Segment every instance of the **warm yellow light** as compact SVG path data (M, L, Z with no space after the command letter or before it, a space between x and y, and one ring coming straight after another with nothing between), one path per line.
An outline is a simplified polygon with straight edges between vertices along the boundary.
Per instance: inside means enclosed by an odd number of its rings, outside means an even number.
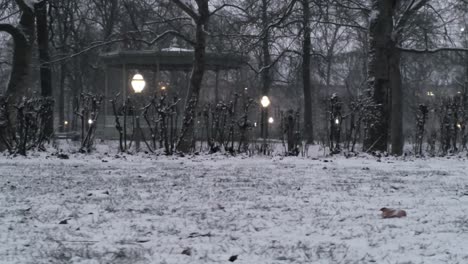
M460 130L462 127L460 123L458 123L457 126Z
M429 96L435 96L435 95L432 91L428 91L427 94Z
M163 89L163 91L167 89L167 87L166 86L162 86L161 89L162 91Z
M261 105L265 108L266 108L270 105L270 101L268 97L269 96L263 96L261 100Z
M273 117L269 117L268 122L269 123L271 124L275 122L274 121Z
M64 121L64 125L67 126L68 125L68 121Z
M146 85L146 83L142 75L140 74L135 74L132 79L131 84L133 89L135 93L141 93L145 87Z

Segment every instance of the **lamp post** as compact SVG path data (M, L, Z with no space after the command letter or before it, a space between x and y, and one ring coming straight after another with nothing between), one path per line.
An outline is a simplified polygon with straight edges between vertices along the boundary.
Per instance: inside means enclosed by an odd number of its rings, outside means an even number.
M270 104L270 100L269 100L268 96L263 96L260 102L262 106L261 117L261 132L263 140L262 148L263 154L266 154L267 140L268 135L267 120L267 109Z
M463 88L463 92L462 95L465 113L468 109L468 63L468 54L465 53L465 84ZM464 25L461 29L461 33L463 36L463 37L464 47L468 47L468 31L466 27L466 25Z
M468 121L468 66L468 54L466 53L464 54L465 64L465 82L463 87L463 91L461 94L463 108L464 112L462 120L462 124L457 125L460 130L461 135L462 139L462 148L464 148L466 143L467 137L465 129L466 129L466 125ZM466 49L468 46L468 33L466 21L465 19L465 25L462 26L461 30L463 45Z
M274 122L274 118L273 117L269 117L268 120L266 131L266 135L267 141L269 141L268 138L268 134L269 128L271 128Z
M137 153L140 149L141 134L140 119L140 114L138 100L140 99L138 95L142 92L146 85L146 83L142 75L138 73L133 76L131 83L131 85L134 91L136 96L135 105L135 113L136 117L135 122L136 122L135 141L135 149Z

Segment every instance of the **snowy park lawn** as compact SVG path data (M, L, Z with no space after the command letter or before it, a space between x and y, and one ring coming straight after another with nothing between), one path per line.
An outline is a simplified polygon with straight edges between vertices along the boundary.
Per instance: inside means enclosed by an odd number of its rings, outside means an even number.
M66 160L43 153L26 157L0 157L0 263L232 263L269 263L468 263L468 162L461 157L422 159L405 159L364 157L352 158L336 157L332 158L228 157L221 155L206 155L180 158L102 154L83 155L75 154ZM409 216L399 219L382 219L378 210L382 207L405 209Z

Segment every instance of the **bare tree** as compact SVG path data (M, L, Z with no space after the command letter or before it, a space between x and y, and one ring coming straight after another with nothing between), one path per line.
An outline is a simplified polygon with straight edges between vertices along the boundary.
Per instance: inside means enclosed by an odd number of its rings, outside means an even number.
M32 50L35 39L35 17L34 8L31 3L23 0L15 0L16 3L19 9L20 14L18 26L8 23L0 23L0 32L5 32L11 35L14 42L12 63L9 81L6 92L6 96L8 96L12 102L17 103L21 100L22 96L26 95L30 84L31 63L32 57ZM0 123L0 137L4 138L8 136L6 127L5 129L6 123L1 120ZM5 150L5 142L0 142L0 151ZM13 119L13 115L1 119ZM9 110L4 110L3 114L7 113ZM8 108L8 103L4 105Z
M6 32L12 36L14 42L12 66L9 83L8 84L6 93L12 100L16 102L24 95L26 95L28 88L30 88L30 76L31 70L32 50L35 39L35 15L34 8L31 3L24 0L15 0L21 14L20 16L18 25L15 25L7 23L0 23L0 31Z
M307 143L314 143L313 123L312 100L312 93L313 89L311 79L311 27L310 23L311 17L310 3L309 0L301 0L302 8L302 28L303 32L302 55L302 76L304 99L304 137Z
M52 77L50 61L49 44L49 36L48 15L47 10L48 4L45 0L35 4L36 19L37 35L37 40L38 46L40 67L41 89L41 96L46 97L52 98L53 94L52 83ZM44 120L45 134L48 136L52 135L54 130L54 113L52 110L49 114L48 118Z
M173 2L189 16L195 24L194 59L192 71L190 79L190 84L187 96L184 114L182 129L177 146L177 150L185 153L191 150L193 142L193 136L195 112L198 104L202 81L205 72L206 50L207 34L206 32L208 25L210 14L208 4L208 0L196 0L197 7L197 11L193 8L180 0L173 0Z
M389 135L389 128L391 127L392 154L402 155L404 141L403 134L402 89L400 67L400 50L398 48L408 24L417 11L430 1L428 0L421 0L403 1L395 0L391 1L381 0L373 0L371 5L369 36L369 54L368 83L369 87L373 92L373 99L378 106L376 110L379 118L369 123L368 129L369 133L364 142L364 149L368 151L378 150L379 151L387 151L387 143Z

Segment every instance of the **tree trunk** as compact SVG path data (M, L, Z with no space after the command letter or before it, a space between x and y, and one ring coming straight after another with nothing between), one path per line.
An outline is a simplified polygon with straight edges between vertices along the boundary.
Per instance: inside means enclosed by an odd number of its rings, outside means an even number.
M198 7L199 15L196 20L196 40L194 48L194 60L193 67L190 79L190 85L188 91L181 133L177 146L177 150L184 153L190 152L194 141L194 124L201 86L205 70L206 40L206 35L205 28L208 22L209 14L208 1L197 1L199 8Z
M35 19L33 10L26 5L23 1L17 0L22 13L21 14L19 25L16 27L10 24L4 24L0 23L0 32L5 32L11 35L14 41L13 52L12 66L9 81L5 95L9 97L10 103L16 103L20 101L22 97L26 95L30 86L31 61L32 59L32 48L35 37ZM5 149L4 143L0 141L0 151L6 150ZM15 123L14 116L10 116L13 123ZM0 129L0 133L4 133L6 132Z
M304 101L304 138L308 144L312 144L314 142L312 113L312 92L310 72L311 64L310 56L311 48L311 32L309 18L310 20L310 9L309 0L302 0L303 12L303 37L302 68L303 87Z
M402 155L403 153L404 140L403 131L403 96L401 76L400 67L400 53L394 44L390 59L390 67L391 89L392 90L391 99L392 104L391 109L391 143L392 147L391 152L394 155Z
M268 6L268 0L262 0L262 26L265 31L262 41L262 60L263 60L262 64L264 68L261 74L262 81L262 85L261 96L268 96L269 94L272 82L270 74L270 66L272 62L269 46L270 36L268 26L268 12L267 14ZM263 131L264 131L262 136L268 135L268 108L266 108L262 117L264 119L260 122L264 124Z
M13 61L9 84L8 85L6 94L10 96L10 100L13 102L19 101L22 96L27 94L28 89L30 85L30 78L31 50L31 45L24 41L16 40L15 42L13 54Z
M39 56L40 67L41 87L41 96L53 98L52 89L52 78L50 61L49 46L48 22L47 13L47 1L43 1L35 5L36 16L37 30L37 36ZM44 120L45 132L47 136L52 135L54 130L54 114L52 110L48 119Z
M390 67L390 59L394 50L391 48L393 44L391 37L393 30L393 13L394 1L382 0L372 0L371 16L369 32L369 53L368 76L368 87L373 92L372 96L375 106L370 111L373 116L372 121L366 124L368 133L364 141L364 151L387 151L389 120L389 98L391 86Z
M68 128L69 124L65 128L65 83L67 74L66 71L66 65L63 63L61 63L60 68L60 86L58 103L59 123L59 128L61 132L65 132ZM70 113L70 110L66 112Z
M18 27L11 27L9 31L5 30L12 35L14 41L14 45L12 67L9 81L6 93L12 102L17 102L25 95L30 87L31 59L32 61L32 49L35 37L35 33L34 12L29 9L24 9L22 13ZM0 31L2 31L1 27Z

